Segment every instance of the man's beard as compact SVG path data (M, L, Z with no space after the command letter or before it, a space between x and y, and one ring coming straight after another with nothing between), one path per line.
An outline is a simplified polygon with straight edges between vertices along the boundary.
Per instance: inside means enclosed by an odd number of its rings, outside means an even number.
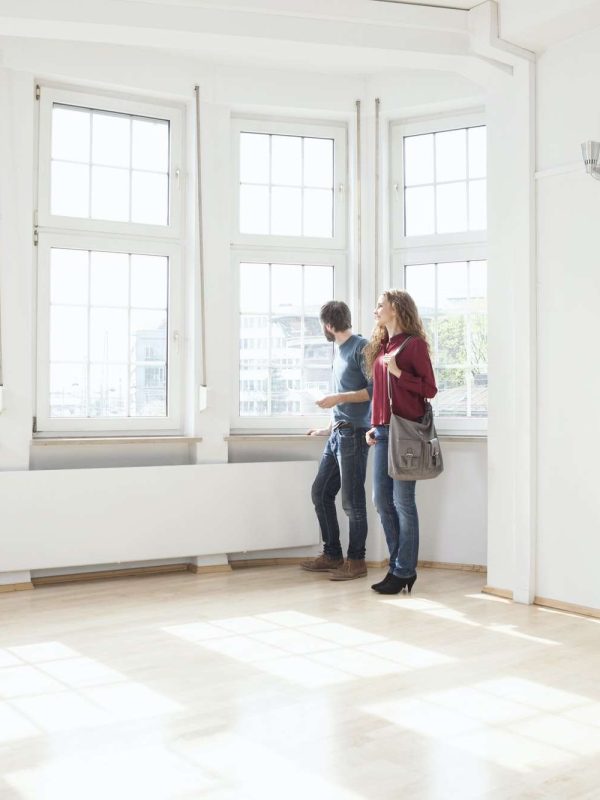
M323 332L325 337L328 342L334 342L335 340L335 335L326 329L324 329Z

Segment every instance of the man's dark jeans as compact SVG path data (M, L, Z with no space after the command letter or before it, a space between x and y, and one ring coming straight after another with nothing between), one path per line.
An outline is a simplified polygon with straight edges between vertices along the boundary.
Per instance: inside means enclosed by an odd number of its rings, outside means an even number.
M365 438L366 428L341 427L332 431L324 450L317 476L312 487L312 499L319 522L326 556L337 559L343 557L340 541L340 536L335 504L336 495L342 489L342 506L349 520L349 537L348 558L355 560L364 559L367 533L367 515L366 511L365 482L368 453L369 449Z

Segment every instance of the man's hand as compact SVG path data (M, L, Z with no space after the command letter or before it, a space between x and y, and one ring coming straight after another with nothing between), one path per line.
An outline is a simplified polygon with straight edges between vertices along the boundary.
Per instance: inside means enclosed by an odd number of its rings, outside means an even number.
M316 401L316 405L323 409L329 409L334 407L340 403L340 399L338 394L326 396Z
M383 361L390 373L396 377L401 377L402 371L398 367L396 363L395 356L392 354L388 354L383 356Z
M367 444L370 447L376 444L377 444L377 442L374 435L376 431L376 430L375 426L367 431L365 436Z
M328 436L330 433L330 428L326 428L322 429L312 429L307 432L307 435L312 436Z

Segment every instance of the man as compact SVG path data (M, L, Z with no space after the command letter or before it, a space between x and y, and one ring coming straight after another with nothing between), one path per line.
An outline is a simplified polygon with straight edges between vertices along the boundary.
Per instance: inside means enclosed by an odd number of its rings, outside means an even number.
M324 548L320 556L303 561L300 566L307 571L330 572L330 579L336 581L349 580L366 576L365 548L367 533L365 482L368 451L365 435L370 426L370 402L372 394L372 385L365 372L363 352L368 340L352 333L350 309L344 302L330 301L321 308L320 318L325 338L337 345L333 367L334 393L317 401L318 407L333 410L329 428L309 431L309 435L329 435L312 489L312 497L320 527ZM335 501L340 488L342 492L342 506L349 520L349 542L347 560L343 559Z

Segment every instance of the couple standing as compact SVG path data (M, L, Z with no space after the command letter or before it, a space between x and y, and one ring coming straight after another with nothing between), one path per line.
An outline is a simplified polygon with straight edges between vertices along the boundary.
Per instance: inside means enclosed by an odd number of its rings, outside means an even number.
M388 476L388 442L390 415L390 400L388 396L388 371L390 378L391 405L395 414L417 422L425 415L425 398L433 398L437 391L424 328L412 296L403 291L391 290L380 295L375 311L376 323L370 342L352 332L350 310L344 302L330 301L322 307L320 317L325 337L337 345L333 368L335 393L316 401L320 408L333 409L329 429L309 431L311 435L329 435L312 489L312 498L320 526L324 549L320 557L304 560L301 565L304 570L330 573L330 579L336 581L349 580L366 576L365 548L367 533L366 499L364 486L369 448L374 447L373 499L383 527L390 555L388 573L373 589L382 594L396 594L406 587L409 593L416 579L419 537L419 525L415 497L416 481L396 481ZM349 520L349 547L346 561L341 548L335 500L341 487L342 506ZM409 336L411 340L397 353Z

